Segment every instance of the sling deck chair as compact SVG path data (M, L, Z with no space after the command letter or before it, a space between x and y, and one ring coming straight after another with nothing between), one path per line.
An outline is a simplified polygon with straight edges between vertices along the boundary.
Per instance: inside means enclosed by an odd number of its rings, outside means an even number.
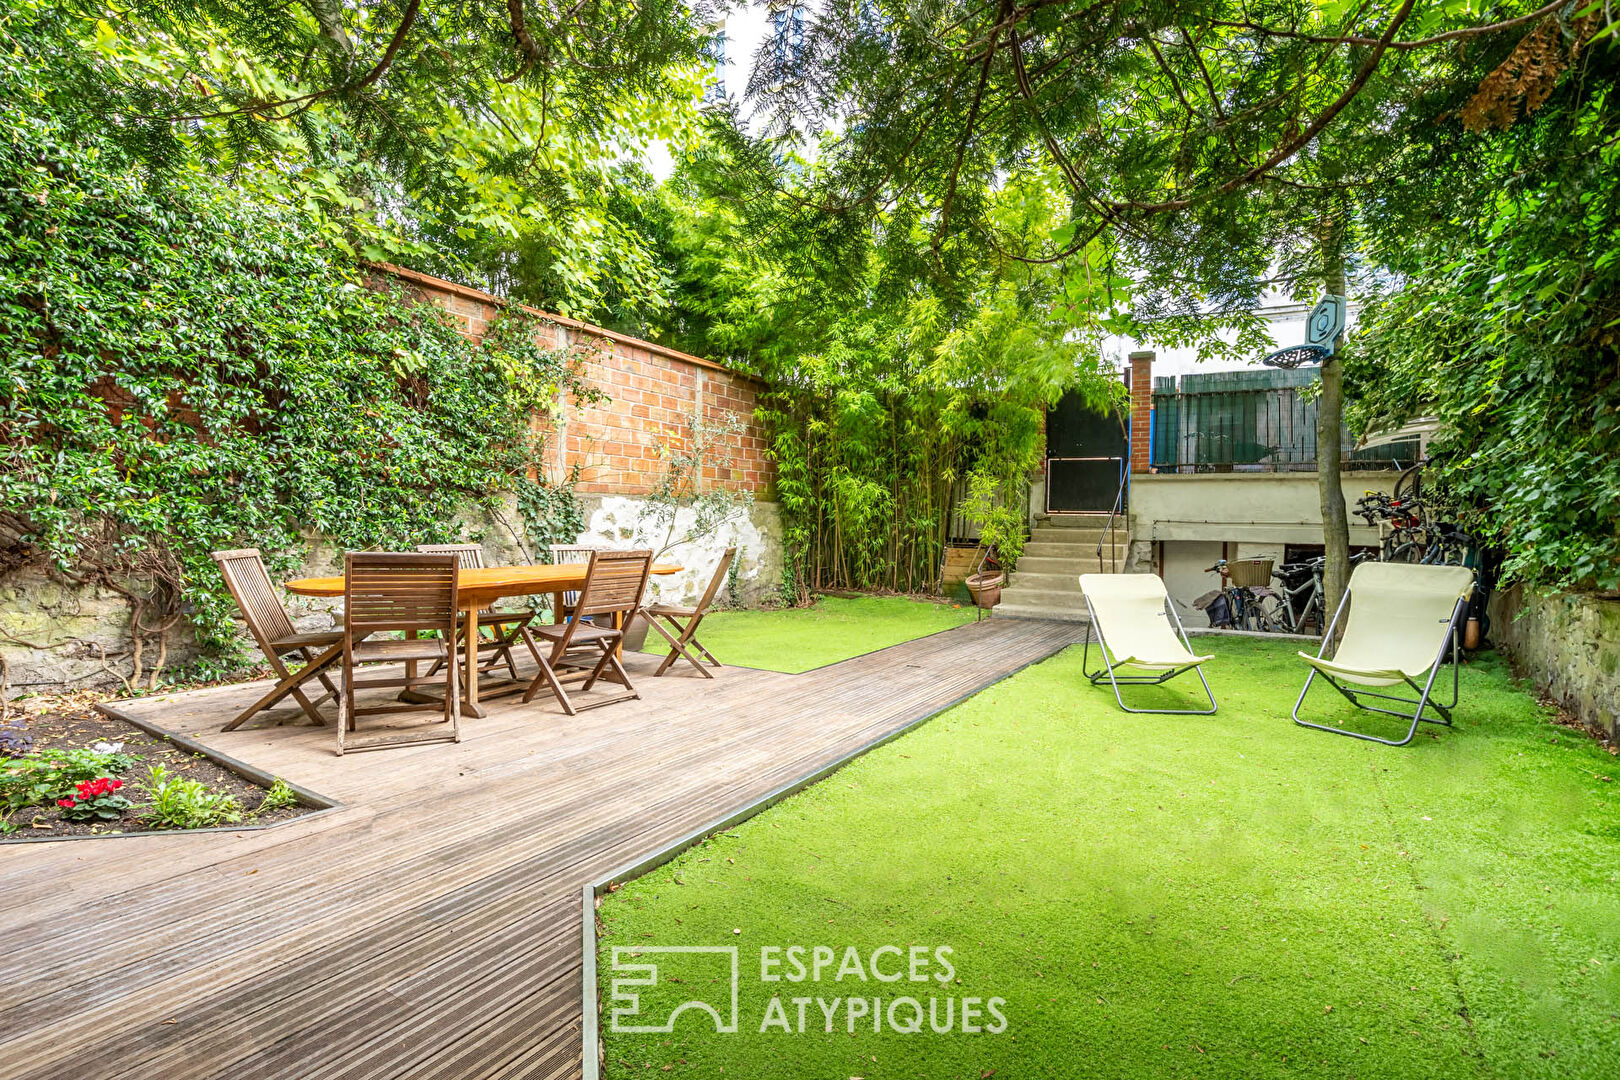
M486 672L498 664L505 664L513 680L519 677L512 651L521 641L521 628L539 617L536 609L502 611L483 607L478 614L480 630L488 629L491 637L484 637L481 632L477 648L480 672ZM479 544L417 544L416 551L426 553L453 554L458 558L461 569L482 569L485 565L482 549ZM461 632L462 646L466 647L464 626ZM428 674L436 674L438 669L436 665Z
M550 625L525 626L521 633L540 669L522 698L527 704L544 688L549 688L566 714L574 715L582 709L595 708L639 697L617 655L624 626L639 608L653 559L651 550L593 550L577 603L564 622ZM577 706L565 692L557 670L572 647L598 648L601 654L580 688L586 692L611 668L614 680L624 685L627 693ZM616 616L607 625L585 620L598 615ZM549 656L542 653L536 637L551 645Z
M329 698L336 701L340 692L328 676L328 670L341 658L342 631L298 632L277 597L257 548L213 552L212 556L255 641L277 676L275 687L221 729L231 732L257 713L271 707L290 694L314 724L326 724L316 706ZM317 678L327 692L313 702L302 690L302 683ZM295 654L305 664L297 673L290 672L282 657Z
M460 684L456 642L461 614L458 604L459 559L454 553L350 552L345 559L345 620L342 645L344 684L339 706L337 753L460 740ZM359 717L443 708L443 724L374 734L362 741L349 742ZM443 702L357 705L355 690L390 687L411 688L439 680L444 682ZM436 631L439 637L398 640L364 640L368 635L391 631ZM401 672L358 678L360 665L405 664ZM443 674L414 675L412 661L444 661L433 668Z
M1183 627L1171 604L1162 579L1153 574L1099 574L1081 574L1079 580L1090 618L1082 660L1083 671L1094 686L1106 678L1111 684L1120 707L1127 712L1175 715L1209 715L1217 711L1217 704L1200 667L1213 656L1193 654ZM1120 685L1159 685L1189 670L1196 671L1211 705L1208 709L1146 709L1127 707L1120 692ZM1093 632L1098 638L1104 666L1094 672L1089 669L1089 646ZM1141 674L1118 674L1120 668L1133 669Z
M689 607L671 605L653 604L642 609L648 624L662 635L672 648L654 672L654 677L662 676L678 658L683 658L691 664L706 678L712 679L713 675L689 650L696 649L714 668L723 666L696 637L696 632L726 577L738 550L731 546L725 552L703 595L695 606ZM674 633L658 624L659 617L668 623Z
M1467 567L1378 562L1366 562L1355 567L1345 595L1324 634L1322 649L1314 656L1302 651L1298 654L1311 668L1291 716L1299 725L1393 746L1407 745L1423 722L1451 726L1450 710L1458 704L1458 623L1464 616L1474 582L1474 572ZM1408 734L1399 741L1299 719L1311 682L1319 674L1357 708L1412 720ZM1431 698L1433 685L1450 648L1454 678L1452 701L1445 705ZM1419 694L1415 700L1365 687L1388 688L1404 683ZM1325 657L1337 626L1348 608L1344 632L1331 660ZM1362 703L1361 697L1377 698L1413 708L1412 713ZM1430 707L1440 718L1423 714Z

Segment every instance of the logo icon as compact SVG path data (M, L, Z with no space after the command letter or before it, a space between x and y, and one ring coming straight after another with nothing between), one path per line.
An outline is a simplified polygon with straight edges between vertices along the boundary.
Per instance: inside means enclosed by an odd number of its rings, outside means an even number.
M614 946L611 957L611 970L615 973L610 986L610 1030L620 1033L672 1033L678 1017L689 1008L705 1012L713 1019L716 1033L736 1033L738 1029L739 960L737 946ZM641 1013L643 993L659 1003L676 995L665 987L679 983L682 995L689 995L704 982L714 987L713 996L718 996L721 986L729 983L729 999L718 1008L714 1001L688 997L671 1009L662 1024L636 1023L654 1018ZM659 955L686 955L686 962L666 962L664 967L677 969L681 976L667 977L661 984L658 964L636 960ZM693 962L693 954L725 959Z

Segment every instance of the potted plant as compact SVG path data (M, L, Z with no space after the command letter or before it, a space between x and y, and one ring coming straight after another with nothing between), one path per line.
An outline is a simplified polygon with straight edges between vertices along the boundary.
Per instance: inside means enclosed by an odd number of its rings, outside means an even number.
M977 570L966 579L966 585L975 605L983 609L992 608L998 603L1006 577L1005 571L1013 567L1021 554L1025 540L1023 511L1013 501L1003 497L1004 485L987 473L975 471L969 474L967 496L962 508L965 517L980 528L979 541L982 553Z

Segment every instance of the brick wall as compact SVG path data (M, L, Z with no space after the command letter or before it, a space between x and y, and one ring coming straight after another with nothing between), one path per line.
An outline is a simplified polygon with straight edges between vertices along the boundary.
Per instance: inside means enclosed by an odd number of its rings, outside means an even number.
M556 325L556 346L573 345L582 353L584 379L607 396L605 400L579 408L571 400L547 444L547 471L555 481L579 467L579 492L602 494L646 494L661 471L661 448L686 449L689 417L696 416L711 422L729 414L742 422L741 432L726 439L704 479L763 495L775 476L766 452L765 432L754 416L760 381L702 358L563 317L524 308ZM468 337L479 341L506 302L490 294L397 267L378 266L378 277L391 277L422 298L442 306Z
M1145 473L1150 471L1151 451L1152 365L1155 353L1148 351L1130 353L1130 472Z

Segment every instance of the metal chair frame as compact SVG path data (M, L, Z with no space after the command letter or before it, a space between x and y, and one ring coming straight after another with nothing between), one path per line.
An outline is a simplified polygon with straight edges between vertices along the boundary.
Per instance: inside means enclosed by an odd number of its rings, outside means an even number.
M1218 706L1199 663L1186 664L1155 676L1119 676L1116 669L1125 665L1110 661L1111 654L1089 595L1085 597L1089 619L1082 657L1082 671L1093 686L1099 685L1104 677L1108 679L1121 709L1129 713L1167 715L1210 715L1217 711ZM1160 685L1189 670L1196 671L1210 704L1209 709L1144 709L1130 707L1124 703L1120 689L1121 685ZM1188 636L1172 602L1166 597L1165 607L1187 652L1192 652ZM1104 666L1093 673L1089 668L1089 647L1093 631L1097 636Z
M1469 600L1465 597L1458 601L1448 622L1447 635L1429 669L1427 678L1421 687L1408 675L1402 677L1418 694L1416 700L1365 689L1352 690L1318 668L1312 667L1291 714L1293 720L1297 725L1391 746L1404 746L1412 741L1421 723L1453 727L1452 711L1460 700L1460 655L1458 628L1459 622L1465 615ZM1299 716L1312 682L1319 674L1357 708L1412 721L1405 738L1394 740L1366 733L1303 720ZM1453 691L1449 704L1432 699L1432 691L1441 666L1450 648L1453 677ZM1352 600L1352 595L1348 589L1325 632L1318 658L1324 660L1335 630ZM1412 713L1363 704L1359 697L1369 697L1415 707ZM1432 707L1439 715L1439 719L1424 715L1424 708Z

